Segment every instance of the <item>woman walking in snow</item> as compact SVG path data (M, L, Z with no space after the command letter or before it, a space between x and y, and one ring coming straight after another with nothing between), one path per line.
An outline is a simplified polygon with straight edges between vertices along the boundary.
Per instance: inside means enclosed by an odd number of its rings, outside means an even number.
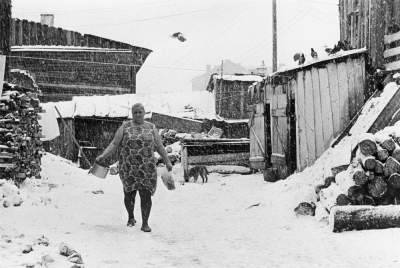
M142 225L141 230L145 232L151 232L148 222L152 204L151 196L155 193L157 184L156 161L154 155L154 149L161 155L168 171L172 171L172 165L168 157L160 136L154 124L144 121L145 110L142 104L138 103L132 106L132 120L125 121L117 131L112 141L102 154L96 158L96 161L101 163L116 151L118 151L118 157L119 163L118 168L121 181L123 185L125 206L128 213L128 219L127 226L131 227L135 225L134 211L135 197L138 190L141 202Z

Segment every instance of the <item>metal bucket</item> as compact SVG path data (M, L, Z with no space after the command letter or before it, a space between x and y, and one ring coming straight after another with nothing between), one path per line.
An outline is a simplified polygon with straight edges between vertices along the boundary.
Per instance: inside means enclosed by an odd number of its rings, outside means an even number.
M104 179L107 175L109 171L109 167L100 165L99 163L95 162L93 166L90 168L89 173L90 173L96 176L96 177Z

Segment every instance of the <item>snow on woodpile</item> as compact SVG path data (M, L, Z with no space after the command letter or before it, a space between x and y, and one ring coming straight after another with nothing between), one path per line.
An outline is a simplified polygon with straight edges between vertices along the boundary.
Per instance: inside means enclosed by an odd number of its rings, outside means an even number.
M372 125L378 117L385 106L387 105L399 88L399 86L394 82L387 84L382 93L379 97L371 99L371 101L366 104L363 109L361 113L362 117L362 120L357 120L350 132L350 134L355 134L360 133L364 131Z
M213 94L208 92L190 92L188 93L171 93L137 94L112 95L98 96L80 96L74 97L72 101L46 103L42 104L43 109L52 109L55 105L59 109L62 116L68 118L77 116L86 117L130 117L131 109L132 105L139 102L144 104L146 112L157 112L179 117L185 117L194 119L199 118L203 118L216 119Z

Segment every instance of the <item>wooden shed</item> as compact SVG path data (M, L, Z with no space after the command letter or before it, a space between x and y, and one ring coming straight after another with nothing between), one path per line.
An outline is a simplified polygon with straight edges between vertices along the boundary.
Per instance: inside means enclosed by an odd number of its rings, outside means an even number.
M400 0L339 0L340 37L341 41L348 41L353 48L360 48L367 47L372 66L377 67L385 65L388 70L396 70L400 69L400 50L399 46L400 34Z
M215 112L221 117L225 119L248 119L251 111L250 107L253 104L248 90L249 86L255 83L260 82L264 79L260 76L256 75L223 75L213 74L207 87L207 90L214 93L215 99Z
M365 66L366 62L366 49L342 52L341 54L294 68L275 73L265 78L257 89L258 102L254 107L253 113L250 122L250 161L253 168L264 168L270 172L266 172L267 176L276 176L280 178L285 178L296 170L300 171L313 164L318 157L329 147L331 143L348 125L362 107L367 97L365 88L366 80Z

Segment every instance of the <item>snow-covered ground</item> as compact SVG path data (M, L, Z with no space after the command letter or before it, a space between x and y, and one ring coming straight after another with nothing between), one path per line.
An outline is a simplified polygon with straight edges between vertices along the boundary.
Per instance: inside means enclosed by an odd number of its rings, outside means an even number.
M58 254L58 246L63 241L81 253L86 267L308 267L400 267L400 251L396 245L400 233L400 229L359 231L335 234L325 222L319 222L312 217L295 217L293 209L299 202L304 200L312 187L308 180L299 176L294 179L272 183L263 181L262 175L227 175L210 174L209 184L177 183L177 190L168 191L160 181L154 198L150 223L153 233L140 232L140 213L138 196L135 215L139 225L132 228L125 227L127 218L123 203L122 187L117 175L103 180L87 174L66 160L48 154L43 157L43 180L39 183L30 182L22 187L21 193L25 201L20 207L0 208L0 267L25 267L24 264L35 264L48 254L55 260L47 267L72 267L66 258ZM48 247L31 243L43 235L51 241ZM22 255L22 249L28 244L33 245L33 252ZM180 168L174 170L176 181L183 177ZM97 190L103 190L105 194L92 194Z

